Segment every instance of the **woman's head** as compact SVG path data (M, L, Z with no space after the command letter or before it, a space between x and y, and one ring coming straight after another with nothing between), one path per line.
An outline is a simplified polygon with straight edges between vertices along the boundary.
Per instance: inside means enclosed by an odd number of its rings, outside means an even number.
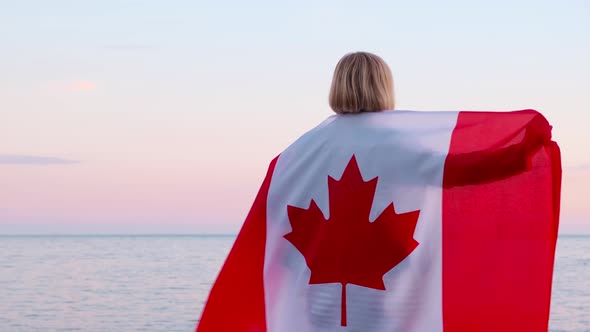
M356 52L347 54L339 61L335 69L332 82L329 98L329 103L334 112L339 113L352 113L380 111L394 108L393 77L387 64L379 57L373 54L365 52Z

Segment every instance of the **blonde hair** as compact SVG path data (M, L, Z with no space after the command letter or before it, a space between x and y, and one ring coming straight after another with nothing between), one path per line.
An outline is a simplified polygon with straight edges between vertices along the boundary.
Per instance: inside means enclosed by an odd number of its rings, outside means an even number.
M339 61L334 71L329 97L329 104L333 111L337 113L351 113L380 111L390 109L394 109L395 105L394 101L393 82L392 74L388 66L379 56L365 52L357 52L347 54Z

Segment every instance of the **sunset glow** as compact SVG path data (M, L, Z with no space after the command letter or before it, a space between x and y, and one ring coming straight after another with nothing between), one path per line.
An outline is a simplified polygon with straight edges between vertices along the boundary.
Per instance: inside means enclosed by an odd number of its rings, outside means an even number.
M422 6L406 3L339 4L343 9L335 14L328 3L302 2L295 8L268 3L234 2L230 9L216 3L187 2L182 6L168 6L161 2L66 2L38 2L34 11L18 1L0 11L2 30L7 32L0 54L0 113L0 234L43 233L237 233L271 160L290 143L332 113L326 101L333 68L340 57L349 51L364 50L380 54L393 70L396 88L397 108L417 110L512 110L533 108L543 113L553 125L554 139L561 145L564 168L561 233L590 233L590 154L590 131L584 128L590 117L587 107L590 48L587 38L590 28L590 8L586 2L542 3L531 1L517 8L510 2L495 3L493 8L473 8L474 3L460 0L452 11L439 1Z

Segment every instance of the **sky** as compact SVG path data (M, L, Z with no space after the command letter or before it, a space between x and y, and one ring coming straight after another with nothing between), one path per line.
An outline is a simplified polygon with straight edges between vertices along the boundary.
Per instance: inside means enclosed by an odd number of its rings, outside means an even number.
M307 130L332 114L326 99L335 63L349 51L370 51L382 56L394 73L397 109L422 110L513 110L533 108L543 113L553 125L553 138L561 145L564 170L560 233L590 233L590 141L588 97L590 90L590 1L334 1L166 1L96 0L0 1L0 234L89 233L236 233L250 207L271 159Z

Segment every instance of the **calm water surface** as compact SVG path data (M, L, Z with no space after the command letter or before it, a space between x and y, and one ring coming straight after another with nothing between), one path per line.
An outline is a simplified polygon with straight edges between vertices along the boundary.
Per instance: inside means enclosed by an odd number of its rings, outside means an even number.
M210 287L235 239L230 236L5 236L0 238L0 331L193 331ZM554 279L550 330L556 332L590 332L590 237L578 236L561 236L558 241Z

